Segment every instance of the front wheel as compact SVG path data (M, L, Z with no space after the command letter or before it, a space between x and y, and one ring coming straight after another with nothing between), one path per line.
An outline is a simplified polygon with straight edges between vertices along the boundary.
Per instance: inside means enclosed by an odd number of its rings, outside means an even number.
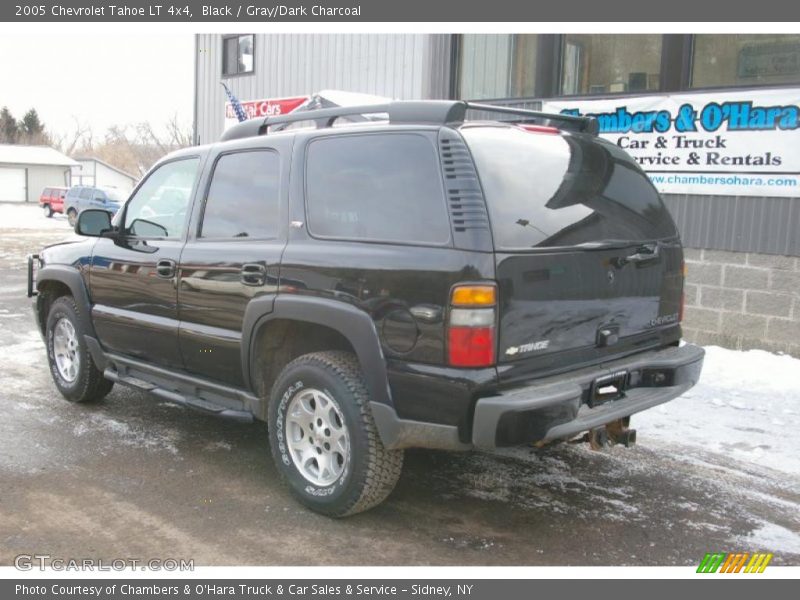
M273 458L278 469L297 499L312 510L332 517L343 517L367 510L382 502L392 491L400 475L403 459L403 450L387 450L380 440L369 406L369 398L356 357L349 352L327 351L304 355L289 363L281 373L273 387L269 409L269 435Z
M67 212L68 221L70 226L74 227L76 222L77 222L77 212L76 210L71 208Z
M49 204L45 204L44 206L43 204L43 212L46 218L50 218L53 216L53 212L54 212Z
M80 331L79 310L73 299L68 296L62 296L54 301L48 314L46 326L46 339L49 365L54 383L64 398L72 402L88 402L97 401L108 395L114 383L104 378L102 373L95 365Z

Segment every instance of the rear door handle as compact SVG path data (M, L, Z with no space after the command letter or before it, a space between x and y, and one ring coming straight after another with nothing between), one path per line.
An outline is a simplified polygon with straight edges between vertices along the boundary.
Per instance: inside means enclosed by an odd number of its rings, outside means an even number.
M169 259L161 259L157 261L156 268L156 272L158 277L167 279L171 278L175 276L176 268L176 261Z
M242 284L250 286L263 286L266 282L266 266L259 263L247 263L242 266L241 271L241 280Z

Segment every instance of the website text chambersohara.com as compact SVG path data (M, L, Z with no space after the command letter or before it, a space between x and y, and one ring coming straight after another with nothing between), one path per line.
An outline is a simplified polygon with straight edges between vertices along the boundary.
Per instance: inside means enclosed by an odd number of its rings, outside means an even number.
M221 6L202 5L201 10L201 17L261 17L271 19L282 17L320 16L324 17L361 16L361 5L341 6L325 6L319 5L305 6L277 4L266 6L232 4ZM114 4L81 6L77 7L57 4L50 7L50 17L127 17L166 16L167 9L162 5L153 4L147 7L136 7ZM43 11L44 7L36 7L18 6L18 14L28 16L44 16ZM186 9L178 9L169 13L175 16L194 16Z
M56 596L89 596L100 597L104 595L159 596L186 596L190 595L233 596L238 594L245 596L302 596L354 595L397 595L402 592L414 595L428 596L433 595L449 597L455 593L468 594L473 591L473 584L466 584L455 586L447 585L411 584L401 589L394 585L358 584L263 584L251 585L245 584L227 585L209 584L151 585L109 584L85 585L55 584L39 585L15 584L15 596L39 596L49 594Z

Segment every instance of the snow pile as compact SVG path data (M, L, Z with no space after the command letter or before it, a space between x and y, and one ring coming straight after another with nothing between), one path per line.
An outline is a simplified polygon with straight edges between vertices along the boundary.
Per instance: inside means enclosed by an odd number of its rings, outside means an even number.
M710 346L705 348L706 356L700 382L680 398L634 416L631 424L639 431L641 441L654 439L697 447L719 453L736 460L755 464L795 475L800 475L800 456L797 433L800 428L800 359L759 350L737 351Z
M45 217L42 209L36 204L32 204L0 203L0 229L48 229L63 230L68 233L72 230L65 215L54 214L52 218Z

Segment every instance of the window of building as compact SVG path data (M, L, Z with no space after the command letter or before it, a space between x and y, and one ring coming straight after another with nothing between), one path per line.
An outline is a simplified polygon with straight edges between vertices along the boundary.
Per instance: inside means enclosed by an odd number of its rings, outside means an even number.
M230 238L271 239L277 236L279 219L279 197L280 161L277 153L269 150L257 150L224 155L216 162L206 202L200 236L204 238Z
M254 72L254 34L247 34L223 38L223 64L222 68L223 76L239 75Z
M391 134L329 137L316 140L309 145L307 156L306 185L309 231L316 236L342 239L443 244L450 239L449 217L446 211L439 161L432 142L421 134Z
M131 199L126 208L124 230L131 235L142 237L171 238L178 238L182 235L189 203L196 178L199 164L199 158L188 158L165 163L150 174Z
M737 34L735 35L696 35L694 39L692 74L692 87L707 87L737 85L800 84L800 35L775 35Z
M474 34L466 34L461 36L459 55L459 97L467 100L495 99L513 97L533 97L536 92L536 67L538 52L538 35Z
M604 35L570 34L563 37L562 56L561 95L584 95L655 91L660 89L662 44L662 35Z

